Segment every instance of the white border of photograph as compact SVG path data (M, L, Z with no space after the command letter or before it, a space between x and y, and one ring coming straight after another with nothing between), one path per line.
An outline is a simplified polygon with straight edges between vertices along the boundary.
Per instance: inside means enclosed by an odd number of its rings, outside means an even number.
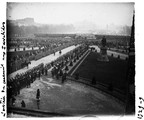
M0 28L2 24L2 22L6 21L6 2L135 2L135 38L136 56L136 73L135 77L136 91L136 96L135 113L135 117L131 116L120 116L122 117L116 116L98 116L98 119L101 120L105 120L109 119L114 120L124 120L129 119L134 120L139 118L137 118L138 110L139 110L138 107L140 100L139 102L139 97L143 97L144 99L144 92L143 94L144 84L143 82L144 78L144 74L143 70L144 62L143 52L144 46L144 36L143 32L144 22L144 12L143 14L144 9L144 5L142 0L137 0L139 1L133 0L122 0L124 1L116 0L84 0L86 1L78 0L40 0L27 1L25 0L11 0L7 1L5 0L1 0L0 3ZM95 118L83 118L83 116L79 117L61 118L44 118L47 119L52 119L71 120L83 120L87 119L91 120L95 120ZM2 57L3 51L1 50L2 48L2 35L0 35L0 64L5 64L5 71L6 69L6 62L2 61ZM2 68L1 70L0 68L0 79L1 77L0 84L0 97L6 94L1 92L3 86L2 82L3 76L2 78L3 72ZM0 116L0 117L4 119L1 113ZM2 108L1 109L1 104L0 107L0 113ZM143 112L143 117L144 115L144 110ZM34 119L36 118L32 118L30 119ZM144 107L144 102L143 105ZM144 120L144 117L143 118Z

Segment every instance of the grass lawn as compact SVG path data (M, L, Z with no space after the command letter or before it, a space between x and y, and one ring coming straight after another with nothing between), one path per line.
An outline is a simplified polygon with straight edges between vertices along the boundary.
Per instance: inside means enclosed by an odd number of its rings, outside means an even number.
M95 76L96 80L103 83L107 84L112 83L114 86L115 87L120 89L121 90L125 91L126 89L126 80L128 65L128 61L124 60L121 60L117 58L109 57L109 62L103 62L97 61L98 54L96 53L90 53L88 56L76 71L74 74L79 73L79 76L84 78L91 79L92 79L93 76Z

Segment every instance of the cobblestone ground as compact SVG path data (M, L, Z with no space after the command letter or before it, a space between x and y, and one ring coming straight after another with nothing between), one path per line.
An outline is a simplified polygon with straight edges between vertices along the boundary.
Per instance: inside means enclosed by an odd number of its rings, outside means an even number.
M21 101L24 100L26 104L26 108L33 109L38 109L46 111L61 113L67 114L78 115L94 114L111 115L119 115L123 114L124 110L124 107L113 99L100 92L96 89L87 86L82 84L70 81L66 81L64 82L66 83L62 84L60 79L58 80L51 78L47 76L42 76L40 80L37 79L34 83L32 83L30 88L25 88L20 91L20 95L16 96L16 102L15 106L20 107L21 107ZM37 103L36 96L37 89L40 89L40 100L39 104Z

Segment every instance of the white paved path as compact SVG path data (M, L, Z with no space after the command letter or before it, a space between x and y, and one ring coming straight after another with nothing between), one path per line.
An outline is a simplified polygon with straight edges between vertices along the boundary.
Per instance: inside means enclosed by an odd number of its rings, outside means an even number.
M55 60L59 57L74 49L78 47L80 45L74 46L75 45L68 47L60 51L62 51L61 55L60 55L58 50L55 54L55 57L54 54L51 54L36 61L32 60L34 61L31 61L31 63L28 68L28 70L26 66L25 68L19 70L12 73L7 77L11 77L9 78L14 77L15 77L16 74L20 74L25 72L40 64L42 63L45 64L49 63Z

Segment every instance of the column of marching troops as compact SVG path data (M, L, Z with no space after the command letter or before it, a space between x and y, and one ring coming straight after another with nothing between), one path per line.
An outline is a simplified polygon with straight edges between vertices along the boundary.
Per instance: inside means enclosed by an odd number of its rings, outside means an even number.
M60 57L58 59L51 63L52 68L53 67L51 71L52 77L55 77L57 79L61 78L62 80L62 84L66 79L66 77L69 69L68 66L73 66L73 63L77 61L75 60L78 60L88 48L88 46L84 45L82 45L80 46L74 50L67 53L67 54Z
M8 100L7 98L8 102L9 102L12 97L13 99L13 96L15 96L19 94L20 94L20 90L23 88L28 87L30 87L30 84L34 82L36 79L36 78L40 78L42 72L41 72L44 67L44 64L43 63L37 66L32 69L31 69L26 72L21 74L17 74L14 78L8 78L7 85L7 96ZM45 67L45 72L47 68L48 67Z
M61 78L63 84L66 79L68 69L69 70L68 66L73 66L73 63L80 58L79 57L89 48L85 45L82 45L64 55L60 57L54 61L45 65L42 63L39 65L31 69L24 73L16 75L15 78L8 78L7 85L7 99L9 103L10 99L19 94L21 89L26 87L30 87L31 83L33 83L38 77L40 80L41 75L48 75L48 71L51 67L51 73L52 77L57 79L57 80Z

